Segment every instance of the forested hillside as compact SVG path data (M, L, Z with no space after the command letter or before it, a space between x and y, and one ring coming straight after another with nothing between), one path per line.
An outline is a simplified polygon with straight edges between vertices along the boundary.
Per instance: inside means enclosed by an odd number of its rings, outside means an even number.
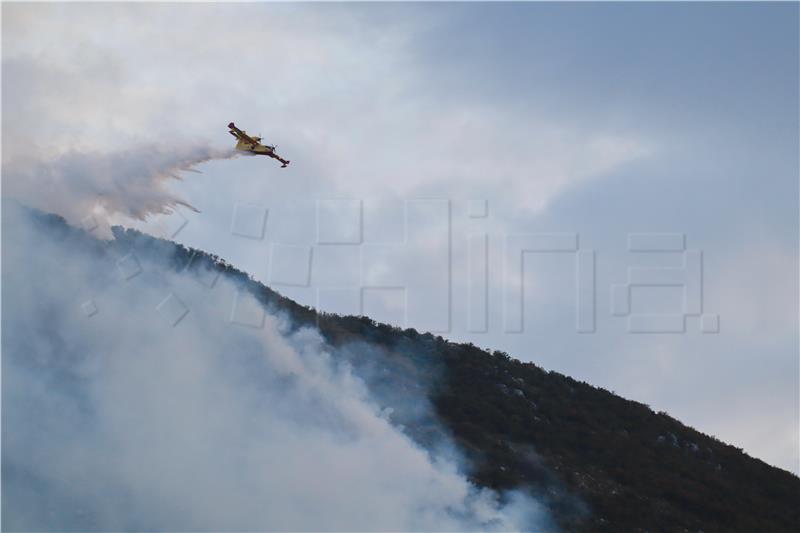
M134 251L140 259L171 269L207 276L210 271L233 279L271 310L287 314L295 328L317 327L332 346L360 371L373 396L392 412L392 420L425 448L453 441L466 460L465 468L473 483L503 492L512 488L527 491L546 504L560 527L572 531L800 531L800 478L749 456L741 450L684 425L667 414L653 412L648 406L512 357L536 361L536 345L529 346L529 353L511 354L485 351L470 344L451 343L439 336L378 323L367 317L328 315L293 302L255 280L218 257L116 226L113 240L104 243L52 215L36 215L56 238L72 238L88 249L117 257ZM429 413L415 411L416 401L422 395L432 408Z

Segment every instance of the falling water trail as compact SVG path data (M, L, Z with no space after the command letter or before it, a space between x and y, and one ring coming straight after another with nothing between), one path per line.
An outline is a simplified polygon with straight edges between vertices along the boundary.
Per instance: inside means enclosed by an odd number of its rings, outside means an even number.
M168 188L170 180L182 180L181 172L202 173L195 167L209 161L234 158L238 153L233 149L221 149L202 144L166 148L160 145L147 145L109 153L72 151L49 159L34 157L19 158L3 163L3 196L14 199L26 205L64 216L70 223L81 224L88 217L105 221L130 219L144 220L153 215L171 214L178 205L199 213L197 208Z

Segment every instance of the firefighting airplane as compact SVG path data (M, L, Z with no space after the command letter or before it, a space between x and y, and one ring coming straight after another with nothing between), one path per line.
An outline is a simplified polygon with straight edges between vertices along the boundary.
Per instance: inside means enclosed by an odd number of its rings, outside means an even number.
M236 149L258 155L265 155L276 159L282 163L282 168L286 168L290 161L282 158L275 151L276 146L265 145L261 143L261 137L255 136L252 137L247 135L246 132L237 128L233 122L228 124L230 134L234 136L237 140Z

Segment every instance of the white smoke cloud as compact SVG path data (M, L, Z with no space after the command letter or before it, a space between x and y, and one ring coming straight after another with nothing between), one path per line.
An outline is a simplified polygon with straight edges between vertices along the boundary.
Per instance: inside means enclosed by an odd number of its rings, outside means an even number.
M424 450L392 423L390 411L373 399L363 378L312 329L293 330L285 318L267 313L259 329L231 322L233 301L239 302L244 323L259 323L260 306L233 297L238 287L223 279L210 289L190 277L144 260L108 256L101 241L89 246L36 228L15 206L4 201L3 278L3 530L517 530L548 523L540 504L521 493L500 494L471 485L461 470L458 454L447 444ZM39 30L30 47L18 47L10 28L29 28L50 19L5 7L3 69L8 79L4 123L3 196L63 216L76 225L89 216L102 223L145 218L191 204L170 189L170 180L209 159L233 157L232 151L186 137L185 131L207 133L209 123L224 125L231 117L197 120L198 99L184 90L152 89L141 75L148 68L123 68L122 54L90 45L84 35L72 35L59 46L37 51L44 35ZM220 69L221 89L229 90L230 76ZM417 412L430 406L420 397ZM201 45L193 34L191 50ZM152 79L171 80L154 72Z
M236 322L258 324L262 307L233 297L238 287L223 277L210 289L189 274L179 274L145 258L124 257L119 265L107 245L51 236L52 229L38 229L9 204L4 206L3 337L3 525L5 530L456 530L525 529L547 523L540 505L522 494L500 495L471 485L459 470L456 455L423 450L387 419L386 411L371 398L364 381L312 328L294 329L285 317L266 312L262 328L248 327ZM94 315L81 305L90 299L98 309Z

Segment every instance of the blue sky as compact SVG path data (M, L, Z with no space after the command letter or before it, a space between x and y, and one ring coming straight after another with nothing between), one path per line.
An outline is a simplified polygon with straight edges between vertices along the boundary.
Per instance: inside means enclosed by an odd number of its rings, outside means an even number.
M399 279L415 292L406 303L416 309L440 306L439 254L451 243L451 338L502 350L651 405L778 466L798 473L798 4L575 3L451 4L13 5L3 5L3 192L81 222L93 197L93 187L70 182L63 186L80 201L54 195L12 172L25 161L59 168L66 153L105 155L156 146L167 152L202 144L226 149L232 143L224 127L230 121L275 143L292 164L287 170L257 157L213 161L165 186L199 210L137 222L120 213L96 210L96 217L168 236L187 219L175 240L216 253L267 282L278 280L279 252L312 250L307 286L274 286L304 304L317 305L317 288L356 287L364 278ZM610 315L610 285L624 283L628 266L678 267L681 254L630 254L626 248L628 233L683 232L687 248L703 251L704 312L720 315L719 334L700 334L698 317L689 317L685 334L629 334L624 320ZM534 257L526 263L525 332L516 335L503 332L502 240L508 233L577 232L581 248L596 251L596 334L575 333L572 262L568 256ZM317 199L354 198L363 206L364 244L334 247L317 244ZM488 334L467 332L467 235L486 231L489 239ZM379 257L364 271L370 244L402 241L404 202L423 198L449 202L450 240L435 217L397 253ZM231 231L237 204L268 211L264 238L248 238ZM369 301L369 315L403 323L403 296L389 290ZM665 312L681 302L678 294L665 288L636 296L633 306ZM470 218L469 201L487 200L488 218ZM350 296L344 295L329 310L346 311Z

